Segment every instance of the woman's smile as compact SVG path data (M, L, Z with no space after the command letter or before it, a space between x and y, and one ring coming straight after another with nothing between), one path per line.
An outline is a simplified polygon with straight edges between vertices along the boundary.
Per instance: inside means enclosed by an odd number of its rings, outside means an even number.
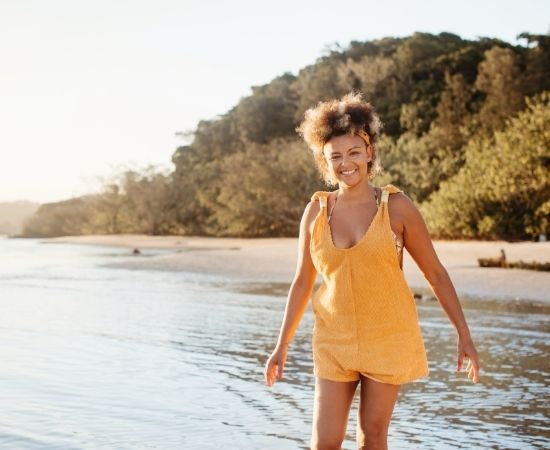
M357 169L348 169L340 171L340 175L341 174L344 176L350 176L356 172L357 172Z

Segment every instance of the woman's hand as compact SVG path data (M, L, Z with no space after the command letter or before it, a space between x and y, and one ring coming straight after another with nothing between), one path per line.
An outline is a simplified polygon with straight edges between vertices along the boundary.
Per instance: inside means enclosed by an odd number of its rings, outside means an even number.
M269 358L265 365L264 374L265 381L267 386L271 387L274 383L276 379L282 379L284 366L287 358L288 344L279 344L275 349Z
M479 380L479 375L480 367L479 358L471 337L463 337L459 336L458 340L457 349L458 356L457 367L457 372L460 372L462 370L463 362L464 358L468 358L468 363L466 369L468 372L468 378L471 379L476 384Z

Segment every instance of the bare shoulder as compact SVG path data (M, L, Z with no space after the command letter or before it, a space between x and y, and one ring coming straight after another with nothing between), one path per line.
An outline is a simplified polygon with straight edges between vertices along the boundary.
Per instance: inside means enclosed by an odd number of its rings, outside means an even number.
M310 200L306 206L303 213L302 218L302 228L310 234L312 230L313 223L318 214L320 210L320 203L318 199L314 200Z
M388 199L388 204L390 211L398 215L406 216L418 210L414 203L405 193L401 192L397 192L395 193L391 193Z

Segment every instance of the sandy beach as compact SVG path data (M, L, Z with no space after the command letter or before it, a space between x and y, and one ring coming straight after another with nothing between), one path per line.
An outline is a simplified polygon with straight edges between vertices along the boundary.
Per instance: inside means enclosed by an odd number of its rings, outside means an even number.
M253 239L170 236L118 235L93 235L89 236L74 236L48 239L43 242L110 246L145 249L169 249L175 251L146 258L137 257L112 265L126 268L200 272L224 275L238 282L277 283L290 283L295 273L298 245L297 238L259 238ZM499 257L501 248L505 250L507 259L511 261L550 261L550 242L535 243L531 242L510 243L502 241L434 241L434 246L440 259L448 271L459 295L463 296L529 300L550 303L550 273L530 270L491 268L478 268L477 257ZM429 285L409 254L405 252L403 265L406 278L413 289L429 289Z

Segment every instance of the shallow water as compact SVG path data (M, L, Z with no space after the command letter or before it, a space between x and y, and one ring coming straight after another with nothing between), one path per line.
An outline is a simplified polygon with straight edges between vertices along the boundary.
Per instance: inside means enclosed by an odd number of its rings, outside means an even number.
M107 264L132 257L127 249L40 243L36 240L0 240L0 397L2 401L0 447L8 449L76 449L101 448L124 449L308 449L313 401L311 342L312 314L308 309L290 348L284 379L268 389L263 383L263 365L278 335L288 285L240 285L222 277L189 273L113 269ZM550 448L550 423L548 418L550 306L531 303L464 299L463 303L483 364L481 384L469 383L465 373L455 374L455 333L436 301L418 300L418 309L430 365L430 377L402 387L390 429L389 445L393 449L507 449ZM359 397L354 398L344 449L355 449L355 418ZM146 251L142 257L152 257L161 251Z

